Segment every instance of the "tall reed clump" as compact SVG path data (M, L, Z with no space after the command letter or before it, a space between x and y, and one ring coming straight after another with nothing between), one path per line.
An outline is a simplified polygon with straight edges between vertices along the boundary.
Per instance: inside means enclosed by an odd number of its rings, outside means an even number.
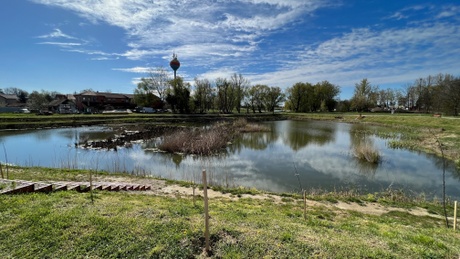
M353 149L353 155L360 160L365 161L372 163L377 164L381 162L382 158L378 150L375 149L372 145L365 143L357 145Z
M262 132L266 132L270 131L270 127L269 129L266 125L263 125L255 123L249 123L245 118L241 118L236 120L232 123L232 125L238 133Z
M201 155L210 155L226 147L227 143L233 138L233 128L223 123L207 128L201 128L199 129L195 128L191 129L187 128L181 129L164 136L162 141L158 148L164 151L174 153L194 154Z
M219 122L209 127L195 128L182 128L164 136L161 143L158 147L159 149L167 152L188 154L205 155L211 155L225 148L230 141L238 134L244 132L257 132L270 130L263 126L257 126L257 124L250 124L244 119L238 119L232 123L226 122Z

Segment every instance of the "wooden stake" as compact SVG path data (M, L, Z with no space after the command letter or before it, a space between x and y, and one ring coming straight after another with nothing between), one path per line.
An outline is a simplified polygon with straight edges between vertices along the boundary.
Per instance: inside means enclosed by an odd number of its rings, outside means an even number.
M91 202L94 203L93 192L93 188L92 173L92 169L89 170L90 176L89 178L90 182L90 194Z
M210 250L209 233L209 218L208 203L207 184L206 174L206 170L203 170L202 173L203 190L204 194L204 208L205 216L204 214L205 220L205 252L208 254Z
M304 217L305 221L307 219L306 210L307 205L306 200L306 192L304 189L303 193L304 207Z
M455 201L454 204L454 228L453 226L455 232L456 229L457 221L457 201Z
M196 206L195 195L195 184L193 184L193 186L192 190L193 190L192 194L193 202L193 206Z

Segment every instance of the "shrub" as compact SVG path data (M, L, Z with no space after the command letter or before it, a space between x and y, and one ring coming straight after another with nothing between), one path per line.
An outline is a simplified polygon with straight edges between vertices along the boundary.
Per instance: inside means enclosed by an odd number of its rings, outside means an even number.
M354 147L353 152L354 156L360 160L366 161L370 163L378 164L381 160L381 156L379 152L375 148L368 144L361 144Z
M164 136L162 142L158 147L159 149L167 152L202 155L210 155L219 151L226 147L229 142L233 139L235 135L244 132L253 132L268 131L267 127L262 126L255 124L250 124L244 119L239 119L231 123L223 122L217 123L209 127L195 128L183 128Z
M227 128L220 125L209 128L197 129L181 129L174 132L163 137L163 142L159 145L159 149L167 152L176 153L207 155L212 154L226 147L227 143L232 139L232 135Z

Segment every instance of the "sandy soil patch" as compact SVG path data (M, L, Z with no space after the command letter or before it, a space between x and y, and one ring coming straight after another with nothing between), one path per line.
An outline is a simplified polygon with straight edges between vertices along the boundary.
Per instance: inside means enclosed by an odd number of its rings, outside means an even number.
M97 182L125 184L130 184L151 185L151 191L135 192L131 192L133 193L154 195L172 197L191 197L194 195L203 197L203 191L198 188L186 187L174 184L172 185L165 183L167 181L150 178L135 178L116 176L98 176L92 181ZM393 211L399 211L408 213L417 216L427 216L437 218L443 218L443 216L431 214L424 208L415 208L407 209L383 206L381 204L369 202L364 203L344 202L338 201L340 202L333 203L326 201L321 201L307 200L307 206L311 207L322 206L327 208L338 209L346 211L356 211L364 214L377 215L381 215ZM211 199L226 199L235 200L247 198L254 199L266 200L281 204L284 202L281 196L270 194L261 194L253 195L247 194L239 195L225 194L208 188L208 197Z

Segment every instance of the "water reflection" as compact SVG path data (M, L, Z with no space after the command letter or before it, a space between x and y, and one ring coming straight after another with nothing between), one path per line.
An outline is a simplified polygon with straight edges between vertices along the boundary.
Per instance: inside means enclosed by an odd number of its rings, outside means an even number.
M356 188L368 192L380 191L389 187L403 189L435 196L440 196L442 184L442 161L435 156L411 151L389 149L386 144L388 140L380 138L371 133L379 130L379 128L356 124L352 125L340 123L315 121L310 122L298 121L280 121L264 123L271 128L271 132L253 133L244 134L233 142L222 154L208 157L172 155L155 151L159 139L143 143L133 143L132 148L119 148L117 153L112 150L88 150L75 148L74 142L80 142L84 139L105 139L114 133L110 129L99 127L90 127L28 131L8 131L0 132L0 140L6 151L10 163L26 166L42 166L62 168L75 168L92 169L152 175L166 178L199 182L201 178L201 170L207 169L211 183L229 186L246 186L276 192L285 192L298 191L302 188L310 189L339 190L345 188ZM364 143L371 145L381 153L382 163L372 164L357 160L351 153L351 149ZM460 197L460 175L450 163L447 168L446 187L448 195ZM0 160L4 161L5 153L0 146Z
M365 127L365 125L359 124L352 124L349 131L350 139L350 150L351 154L354 158L356 167L359 173L369 177L370 180L374 176L379 166L379 163L358 158L359 155L366 155L364 153L369 152L366 150L374 151L380 154L380 151L375 147L374 140L374 135L369 132L369 127Z
M282 138L284 143L289 146L290 146L292 150L297 151L311 144L322 145L329 143L334 141L334 134L336 129L332 124L327 122L307 121L286 121L286 124L279 124L277 130Z
M231 153L235 153L240 154L243 148L248 148L254 150L259 150L261 151L267 149L270 144L277 140L278 136L275 127L272 125L270 125L270 132L259 132L244 134L242 135L235 141L229 146L228 151Z

